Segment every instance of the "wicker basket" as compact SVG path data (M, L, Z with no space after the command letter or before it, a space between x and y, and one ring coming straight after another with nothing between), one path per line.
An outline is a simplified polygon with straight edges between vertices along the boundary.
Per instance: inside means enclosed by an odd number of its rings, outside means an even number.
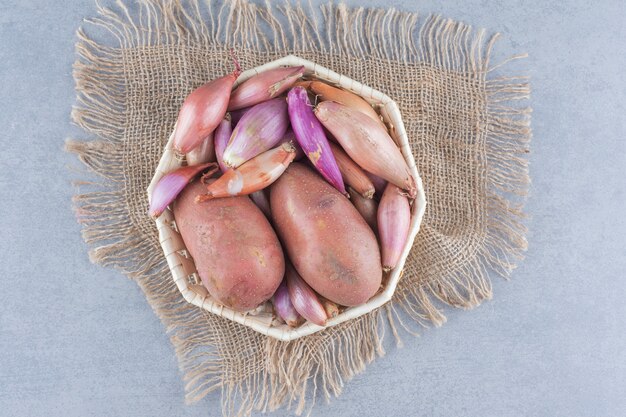
M304 66L306 78L316 78L341 87L361 96L378 110L388 127L393 138L399 146L417 182L417 196L412 205L412 216L409 237L399 263L383 280L385 286L366 303L355 307L348 308L337 316L328 320L326 328L357 317L381 306L390 300L401 276L404 264L419 228L424 212L426 202L422 182L415 165L399 110L395 102L382 93L312 62L290 55L244 72L238 78L236 85L261 72L283 66ZM285 341L293 340L320 331L323 327L307 322L297 328L291 328L277 320L273 313L271 304L267 302L253 311L241 313L224 306L214 300L201 283L193 261L177 229L172 212L168 207L156 220L160 242L174 281L183 296L188 302L213 313L244 325L264 334ZM173 148L173 137L170 136L153 178L147 191L150 200L153 188L161 177L181 165L182 161L177 157Z

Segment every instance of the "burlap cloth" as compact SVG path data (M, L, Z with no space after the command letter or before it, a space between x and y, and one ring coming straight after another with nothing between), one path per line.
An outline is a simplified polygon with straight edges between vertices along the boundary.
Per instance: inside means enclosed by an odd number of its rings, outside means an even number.
M282 4L270 8L239 1L208 5L144 0L137 4L117 4L115 10L102 9L87 30L106 28L110 40L98 42L79 29L75 75L78 99L72 118L93 137L88 141L67 141L67 150L74 152L101 180L82 183L74 205L94 262L118 268L137 283L168 330L186 381L187 398L194 402L214 390L221 390L224 415L247 415L254 409L269 410L288 405L299 413L306 409L305 400L338 396L344 383L384 351L381 342L385 326L398 335L399 324L411 332L415 325L443 324L445 304L469 309L492 296L488 274L491 270L507 277L527 245L516 195L525 195L529 180L525 155L530 137L527 80L522 77L494 77L488 58L495 39L460 23L438 17L419 19L417 14L386 10L350 9L342 5L325 5L320 9ZM243 68L249 68L291 53L313 61L386 93L399 104L428 201L425 217L392 303L376 312L293 342L283 343L186 303L173 283L159 243L154 223L147 215L146 189L185 96L194 88L231 70L228 48L233 48Z

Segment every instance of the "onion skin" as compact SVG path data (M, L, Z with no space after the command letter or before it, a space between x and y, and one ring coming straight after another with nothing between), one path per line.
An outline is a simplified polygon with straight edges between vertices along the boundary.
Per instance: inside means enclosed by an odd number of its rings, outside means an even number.
M193 149L188 153L186 155L186 160L188 165L197 165L208 162L212 162L216 161L214 143L213 132L208 137L203 140L200 145Z
M237 169L229 169L218 179L207 186L207 194L197 195L196 202L203 202L217 198L247 195L265 188L273 183L286 169L293 160L295 156L295 150L293 146L288 143L274 149L267 151L247 162Z
M292 128L299 143L305 154L320 174L332 185L343 194L347 195L342 176L322 126L313 113L311 104L306 91L303 87L295 87L288 93L287 98L288 110Z
M255 105L271 99L280 95L292 86L304 73L304 65L297 67L289 67L272 69L258 74L250 78L238 86L231 94L228 106L228 111L236 110Z
M165 209L172 202L191 180L197 176L201 172L210 168L213 173L216 167L215 163L206 163L200 165L184 166L166 174L161 178L153 190L150 202L149 214L154 218L158 217Z
M308 88L321 101L333 101L344 105L359 111L371 118L382 125L383 123L379 116L369 103L359 96L349 91L334 87L320 81L312 81Z
M250 197L257 207L265 214L268 219L271 219L271 212L269 200L264 190L260 190L254 192L250 194Z
M300 276L290 263L286 263L285 268L285 277L291 302L298 313L311 322L320 326L325 326L328 317L324 308L315 292L311 288Z
M303 319L294 307L291 301L287 284L286 279L283 280L273 296L272 301L275 312L289 327L297 327L303 323Z
M247 161L272 148L283 138L288 128L289 120L287 112L287 104L283 98L277 98L258 104L245 113L234 129L222 158L225 164L232 168L236 168Z
M377 217L382 256L383 270L387 272L396 266L405 247L409 232L411 217L409 201L402 191L398 187L393 184L388 184L382 197L379 205Z
M329 143L345 184L352 188L362 195L365 198L372 199L375 193L375 189L374 185L366 174L343 150L340 146L334 143Z
M401 152L383 126L357 110L352 109L336 102L327 101L319 104L314 111L320 121L331 133L350 157L363 169L381 177L386 180L405 190L410 197L415 198L417 191L415 181Z
M232 73L203 85L190 93L184 101L179 113L174 136L174 147L181 153L186 154L197 146L214 131L225 115L232 87L239 74L238 69Z
M376 200L363 197L360 193L358 193L350 187L348 189L351 201L357 210L368 224L372 230L376 233L378 232L377 216L378 208L378 204Z
M223 154L226 147L230 138L232 133L231 122L228 118L224 118L220 123L216 129L214 135L214 148L217 162L222 173L226 172L228 168L223 161Z

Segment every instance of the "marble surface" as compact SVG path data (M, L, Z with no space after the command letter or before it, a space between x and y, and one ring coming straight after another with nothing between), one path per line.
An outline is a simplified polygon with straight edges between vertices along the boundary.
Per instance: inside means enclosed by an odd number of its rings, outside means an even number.
M531 75L534 137L530 156L533 184L527 206L530 245L527 257L509 282L494 278L495 299L470 312L449 310L446 326L423 331L419 338L405 337L405 346L399 349L387 338L387 354L345 386L344 394L327 406L321 402L311 416L626 416L626 279L625 169L626 165L626 56L624 52L626 11L620 0L594 1L410 1L352 0L349 4L393 6L405 10L419 10L422 16L434 12L504 34L496 48L494 61L521 51L531 56L516 66L516 73ZM1 0L0 5L0 127L0 234L0 272L3 284L0 293L0 416L219 416L219 392L192 406L184 405L183 383L167 336L136 285L117 272L90 264L71 209L71 170L78 166L74 157L62 151L65 137L85 137L69 120L74 98L72 68L76 27L96 10L93 1Z

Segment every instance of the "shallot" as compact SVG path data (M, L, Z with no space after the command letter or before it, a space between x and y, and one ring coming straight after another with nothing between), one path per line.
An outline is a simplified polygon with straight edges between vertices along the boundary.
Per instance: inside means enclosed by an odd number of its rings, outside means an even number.
M232 126L236 126L239 121L243 116L251 107L241 108L243 109L234 110L229 112Z
M284 278L280 285L274 294L272 300L276 314L290 327L297 327L304 321L291 302L286 280Z
M339 145L332 143L329 143L345 184L351 187L359 193L365 198L369 199L373 198L375 191L374 185L366 174L343 150Z
M158 217L165 209L178 195L185 187L189 182L201 172L210 168L209 172L212 173L216 171L217 167L215 163L207 163L199 165L184 166L166 174L159 180L152 193L150 201L149 214L153 217Z
M288 127L289 121L287 113L287 105L284 99L278 98L258 104L245 113L234 129L223 155L223 160L226 165L232 168L236 168L245 162L274 147L284 136Z
M297 312L305 318L313 323L321 326L325 326L328 317L326 312L317 295L311 288L300 276L290 263L286 263L285 276L290 297L292 303Z
M265 152L247 162L237 169L229 169L218 179L207 186L207 193L196 196L196 202L202 202L217 198L245 195L261 190L270 185L282 174L293 160L295 156L295 148L290 144L286 143L278 147Z
M378 123L382 125L382 121L379 116L369 103L359 96L351 92L331 86L323 82L317 81L310 82L308 89L321 101L333 101L355 109L367 115Z
M303 87L294 87L288 94L287 99L289 116L292 128L299 143L306 155L317 170L326 180L343 194L346 195L345 187L342 176L325 134L322 126L315 116L306 91Z
M409 233L411 215L409 202L407 198L399 188L393 184L389 183L384 192L379 205L377 217L382 257L383 270L387 272L396 266L404 249Z
M365 172L368 177L372 182L374 185L376 192L375 190L375 195L377 199L381 198L383 194L387 184L387 181L380 177L376 175L366 171Z
M186 160L188 165L196 165L208 162L213 162L215 160L214 136L212 132L208 137L203 140L199 145L186 154Z
M183 103L179 113L174 135L174 147L180 152L185 154L200 144L218 125L223 118L226 112L232 87L241 70L235 60L236 69L232 73L203 85L190 93Z
M288 67L272 69L258 74L245 81L241 84L232 92L228 106L229 111L240 109L258 104L278 96L284 92L294 84L304 73L304 65L297 67Z
M379 176L405 190L412 199L416 194L416 183L401 152L383 126L359 111L335 102L327 101L319 104L315 110L315 114L322 124L330 131L350 157L363 169Z
M227 145L232 133L231 122L228 118L224 118L220 123L216 129L214 135L214 146L217 162L219 166L222 173L226 172L228 168L224 163L223 158L224 151Z
M295 136L294 132L290 129L289 128L287 132L284 136L283 139L280 140L279 144L286 143L291 143L294 147L296 151L296 155L294 160L297 161L301 159L305 156L303 151Z
M373 199L363 197L360 193L358 193L350 187L348 189L351 201L357 210L375 233L378 231L377 220L378 203Z

